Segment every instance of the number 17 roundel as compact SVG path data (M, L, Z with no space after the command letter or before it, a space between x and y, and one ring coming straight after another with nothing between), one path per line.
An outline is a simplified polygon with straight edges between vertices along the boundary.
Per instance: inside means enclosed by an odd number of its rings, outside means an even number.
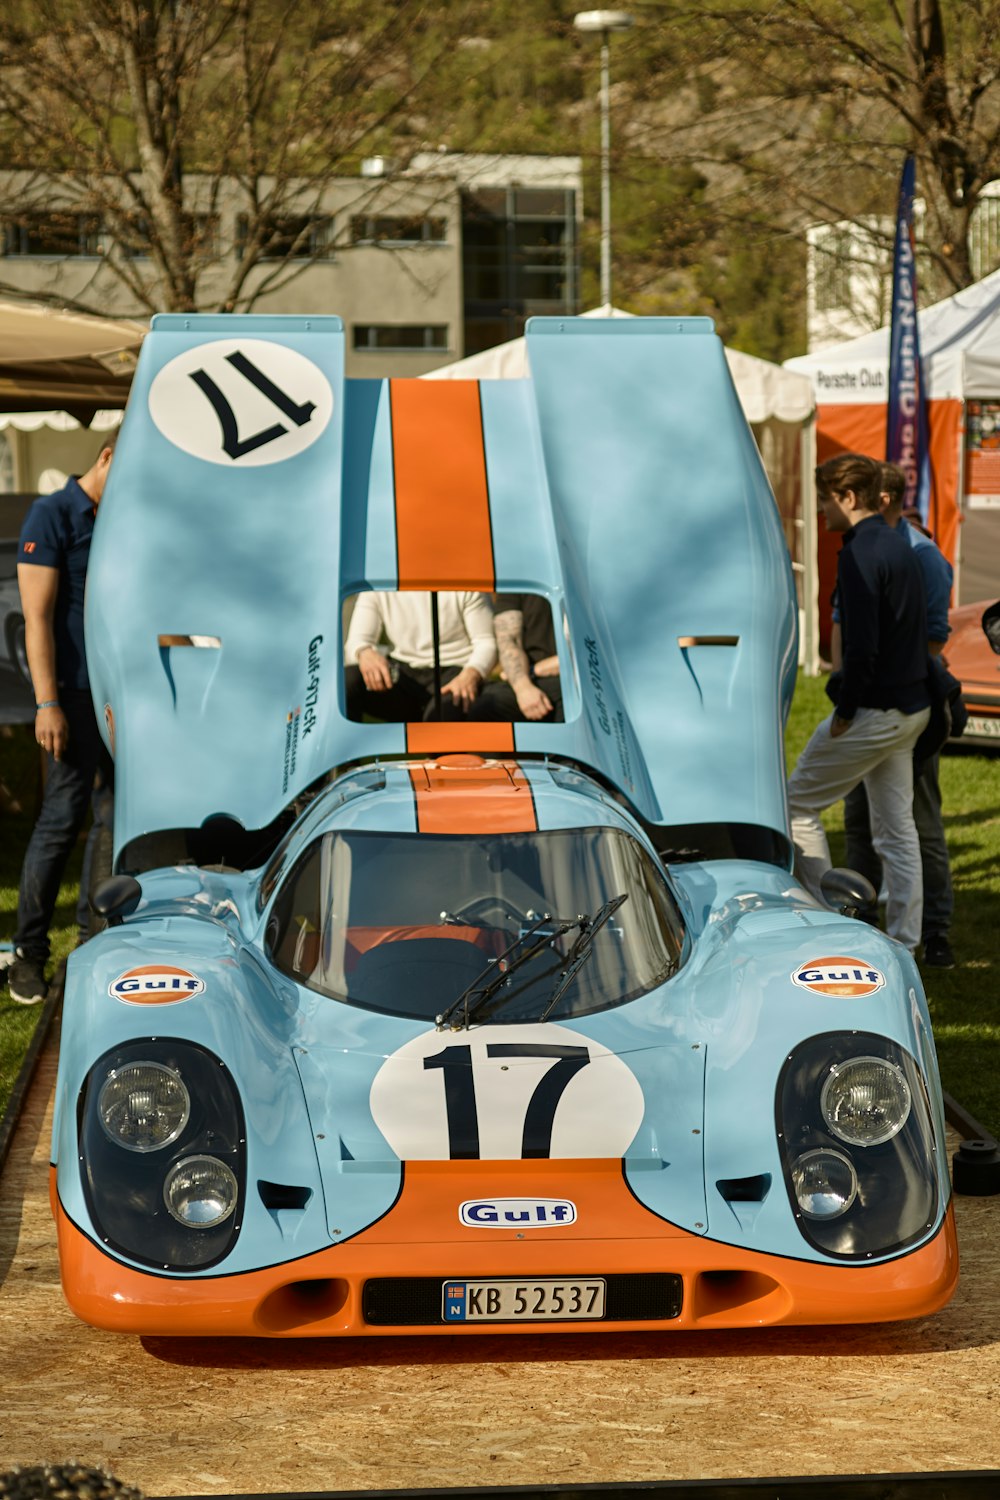
M152 421L168 441L197 459L229 467L253 467L286 461L310 447L325 430L333 410L333 391L325 375L313 362L293 348L266 340L248 338L215 340L195 346L168 362L155 376L147 400Z
M467 1031L423 1033L386 1059L373 1081L370 1094L372 1118L400 1160L563 1158L618 1158L625 1154L641 1123L645 1106L640 1084L624 1061L598 1042L559 1024L537 1024L528 1026L484 1026Z

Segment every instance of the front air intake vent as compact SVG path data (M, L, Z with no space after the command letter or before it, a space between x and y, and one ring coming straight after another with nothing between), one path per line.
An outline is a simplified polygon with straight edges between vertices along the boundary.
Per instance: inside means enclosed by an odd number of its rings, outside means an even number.
M746 1202L762 1203L771 1187L771 1174L764 1173L753 1176L718 1180L716 1186L721 1196L729 1203Z
M258 1180L258 1189L261 1200L266 1208L271 1211L290 1210L303 1210L312 1196L312 1191L309 1187Z

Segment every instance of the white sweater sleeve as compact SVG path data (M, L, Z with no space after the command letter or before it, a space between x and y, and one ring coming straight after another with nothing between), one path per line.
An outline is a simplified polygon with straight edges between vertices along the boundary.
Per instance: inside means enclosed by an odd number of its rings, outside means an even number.
M344 650L345 665L356 665L359 650L364 648L377 646L382 634L383 624L378 592L364 592L357 597L349 628Z
M472 649L466 664L476 669L484 679L488 678L496 664L498 656L493 623L493 612L486 595L481 593L465 593L462 597L462 611L466 629L472 645Z

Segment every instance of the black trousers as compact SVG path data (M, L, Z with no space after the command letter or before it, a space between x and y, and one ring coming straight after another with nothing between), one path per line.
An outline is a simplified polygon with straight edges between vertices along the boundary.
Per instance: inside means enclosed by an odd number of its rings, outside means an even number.
M372 692L365 684L360 668L356 664L345 668L345 690L347 717L357 722L369 717L388 722L413 722L436 719L434 699L434 669L409 666L390 656L388 662L395 679L392 687L384 691ZM443 696L440 716L443 721L462 721L468 715L448 696ZM440 678L442 687L460 674L461 666L441 667Z
M95 849L102 830L110 830L113 816L113 764L101 737L89 691L63 691L60 701L68 723L68 747L58 762L49 754L42 805L24 857L20 881L15 945L25 956L45 963L49 953L49 935L63 874L89 810L93 810L94 820L85 851L77 915L80 937L87 935L89 918L88 899Z
M487 683L468 716L474 720L496 722L528 722L520 711L514 691L506 681L498 680ZM552 710L544 719L535 722L563 722L563 711L561 683L558 675L539 677L532 676L531 681L548 696L553 706Z

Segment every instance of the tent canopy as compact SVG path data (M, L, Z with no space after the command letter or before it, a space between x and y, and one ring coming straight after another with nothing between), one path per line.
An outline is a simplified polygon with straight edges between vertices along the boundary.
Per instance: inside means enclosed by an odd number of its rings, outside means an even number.
M140 345L147 330L143 324L128 320L113 320L57 310L35 302L0 300L0 410L11 412L36 412L43 408L58 408L87 423L98 408L121 409L125 405Z
M926 396L931 400L977 398L995 399L1000 391L1000 269L979 282L917 313ZM785 369L810 376L815 385L816 399L821 405L886 403L887 397L890 329L888 325L873 332L786 362Z
M751 423L762 423L770 418L789 423L803 423L813 414L815 399L810 379L778 365L726 348L726 357L746 418ZM489 349L430 373L424 379L452 379L524 378L528 373L526 340L522 337ZM609 305L584 313L584 317L630 317L628 313Z

